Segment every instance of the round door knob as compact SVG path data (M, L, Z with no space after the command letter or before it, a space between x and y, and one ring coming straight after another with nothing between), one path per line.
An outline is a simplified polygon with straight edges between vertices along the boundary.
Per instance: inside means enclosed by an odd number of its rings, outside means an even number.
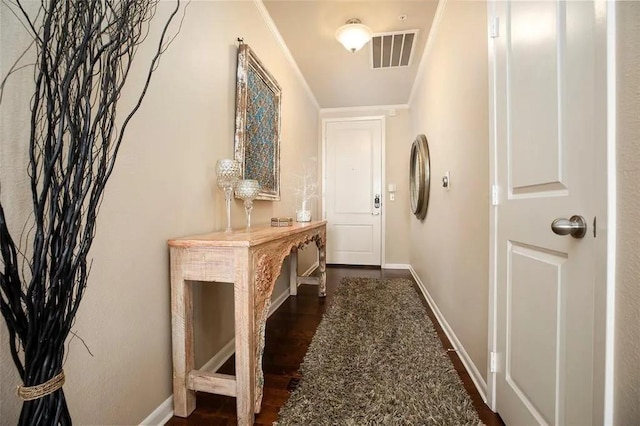
M575 238L579 239L585 237L587 230L587 224L584 218L578 215L573 215L570 219L560 218L554 220L551 225L551 228L554 233L558 235L570 235Z

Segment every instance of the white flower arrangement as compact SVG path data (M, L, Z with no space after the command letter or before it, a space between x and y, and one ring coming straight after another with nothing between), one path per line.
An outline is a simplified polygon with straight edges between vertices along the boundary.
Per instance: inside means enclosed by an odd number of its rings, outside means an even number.
M302 171L302 175L294 175L294 177L296 184L294 191L296 204L299 207L296 212L297 221L302 222L311 221L311 212L309 208L309 203L318 197L318 189L317 166L317 157L311 157L309 160L303 163Z

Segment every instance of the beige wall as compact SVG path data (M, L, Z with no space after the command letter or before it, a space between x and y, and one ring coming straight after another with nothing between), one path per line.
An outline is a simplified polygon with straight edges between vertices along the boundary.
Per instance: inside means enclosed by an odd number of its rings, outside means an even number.
M413 215L410 220L410 244L411 264L426 287L482 377L486 380L488 336L489 220L489 138L486 9L486 2L448 1L428 56L426 66L419 77L417 89L410 107L413 134L425 133L429 143L431 162L431 179L429 207L424 222L420 222ZM451 174L451 186L449 192L442 188L441 179L448 170Z
M640 49L638 41L640 37L640 2L617 2L617 56L617 194L618 200L617 223L617 266L615 332L614 424L622 426L640 423L640 250L640 148Z
M389 200L389 194L385 186L383 201L385 221L385 264L401 264L405 265L409 263L409 247L407 243L409 235L409 224L407 220L410 211L408 190L409 182L408 161L412 140L409 123L410 116L408 108L390 108L381 106L380 108L352 108L341 110L325 109L320 112L320 119L377 116L385 116L386 141L385 152L385 184L394 183L398 186L394 202ZM395 109L396 115L391 117L388 110Z
M141 110L130 126L98 218L98 229L91 255L94 259L88 286L74 330L92 350L93 358L78 339L71 340L65 370L68 379L64 388L75 423L81 424L137 424L171 395L171 374L168 257L166 239L225 227L223 194L215 186L215 161L233 155L235 97L236 38L241 36L255 51L283 88L281 164L283 182L300 171L300 161L318 155L318 111L252 2L191 2L180 33L163 57ZM30 209L25 170L25 123L32 84L29 70L10 80L1 108L0 177L3 201L14 231L21 228ZM233 299L230 284L196 286L199 303L196 307L198 364L205 362L232 338ZM0 424L16 424L19 407L14 388L19 382L9 357L6 331L3 323L0 339ZM23 31L3 4L1 12L2 76L24 43ZM283 191L281 202L256 202L253 223L263 224L276 215L294 216L294 201L290 191ZM233 204L233 226L244 227L244 214L240 201ZM155 40L152 36L136 58L142 63L147 61ZM167 15L171 2L161 2L157 25ZM130 79L133 86L141 81L140 67ZM286 282L280 282L273 294L286 291ZM125 93L120 105L131 104L131 95ZM301 271L310 265L301 264Z

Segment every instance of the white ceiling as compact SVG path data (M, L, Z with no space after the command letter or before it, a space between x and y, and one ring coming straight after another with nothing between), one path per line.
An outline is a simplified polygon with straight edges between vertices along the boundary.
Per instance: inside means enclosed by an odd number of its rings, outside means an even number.
M351 1L332 0L262 0L265 6L316 98L321 108L407 104L437 5L437 0L384 1L380 0ZM385 69L372 69L370 63L371 47L369 43L356 53L348 52L335 38L335 31L350 18L358 18L375 33L419 29L412 61L409 67ZM406 15L406 20L400 21L399 15Z

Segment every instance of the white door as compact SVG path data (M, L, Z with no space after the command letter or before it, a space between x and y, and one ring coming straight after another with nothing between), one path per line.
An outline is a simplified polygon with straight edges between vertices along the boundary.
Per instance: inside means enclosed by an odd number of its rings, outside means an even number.
M595 151L606 144L606 82L605 21L601 15L603 2L501 1L494 4L499 21L499 32L493 40L495 75L494 85L496 122L497 180L500 195L496 229L496 333L498 369L496 379L496 409L507 425L589 425L603 422L597 409L598 382L595 351L604 343L596 341L596 329L603 327L595 310L596 293L602 291L605 282L595 282L594 267L599 260L596 249L603 235L594 236L594 218L606 202L606 194L598 190L599 166ZM569 218L574 215L584 216L588 230L583 238L557 235L550 227L555 218Z
M332 121L326 120L324 125L325 156L324 160L325 180L324 196L325 218L327 222L327 263L357 265L381 265L381 232L383 195L382 190L382 118Z

